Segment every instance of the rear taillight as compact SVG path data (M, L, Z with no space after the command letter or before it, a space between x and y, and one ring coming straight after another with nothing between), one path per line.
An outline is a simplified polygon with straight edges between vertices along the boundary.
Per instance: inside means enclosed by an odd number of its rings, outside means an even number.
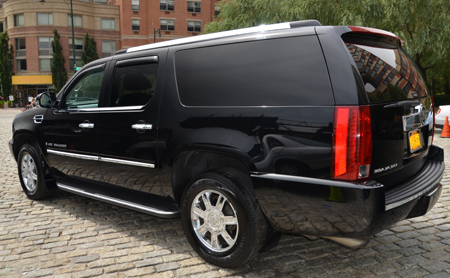
M441 108L439 108L437 113L438 115L441 111ZM433 105L434 107L434 104Z
M333 178L343 180L356 180L365 179L369 177L372 154L372 132L369 106L345 106L345 107L336 107L335 114L333 140Z

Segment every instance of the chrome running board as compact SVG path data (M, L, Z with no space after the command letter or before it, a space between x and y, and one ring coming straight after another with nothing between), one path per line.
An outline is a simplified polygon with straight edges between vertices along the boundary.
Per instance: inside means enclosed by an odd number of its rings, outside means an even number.
M178 206L172 198L164 197L158 195L120 187L103 185L95 186L83 184L84 183L62 182L57 181L56 184L59 189L72 193L111 204L163 218L176 218L180 216L180 212Z

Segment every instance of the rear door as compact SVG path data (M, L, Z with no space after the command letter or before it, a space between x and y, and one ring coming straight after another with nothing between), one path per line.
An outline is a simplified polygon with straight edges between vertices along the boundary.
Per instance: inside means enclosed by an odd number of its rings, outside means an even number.
M363 40L359 37L358 43L351 42L351 38L346 38L346 46L352 57L363 83L370 107L373 137L373 151L371 169L371 177L383 183L387 188L407 179L418 172L423 165L429 146L432 142L433 128L433 108L432 101L422 75L415 63L402 48L379 44L377 40Z
M99 157L101 172L105 182L133 189L166 196L158 182L159 178L158 167L158 158L157 125L159 106L159 96L161 92L161 87L163 71L162 65L165 60L165 51L160 51L142 57L125 59L116 61L113 72L112 81L108 93L108 99L106 105L100 109L99 118Z

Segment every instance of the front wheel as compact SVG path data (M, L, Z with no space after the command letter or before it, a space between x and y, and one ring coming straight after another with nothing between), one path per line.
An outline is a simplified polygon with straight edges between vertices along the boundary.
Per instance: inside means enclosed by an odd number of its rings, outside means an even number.
M21 148L18 157L18 171L21 185L23 190L27 197L34 200L38 200L46 198L52 196L53 190L48 189L45 183L43 163L38 151L36 147L32 145L26 144Z
M208 262L223 267L236 267L253 259L266 241L266 237L271 231L270 227L251 193L251 181L246 175L233 169L222 169L218 171L204 173L195 178L184 193L181 206L183 228L189 242L195 251Z

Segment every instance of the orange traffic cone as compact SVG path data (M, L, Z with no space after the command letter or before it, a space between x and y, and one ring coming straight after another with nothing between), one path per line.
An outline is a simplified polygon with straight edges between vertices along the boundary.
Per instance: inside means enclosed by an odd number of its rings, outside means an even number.
M448 118L448 116L446 116L445 122L443 127L441 137L445 137L446 138L450 137L450 128Z

